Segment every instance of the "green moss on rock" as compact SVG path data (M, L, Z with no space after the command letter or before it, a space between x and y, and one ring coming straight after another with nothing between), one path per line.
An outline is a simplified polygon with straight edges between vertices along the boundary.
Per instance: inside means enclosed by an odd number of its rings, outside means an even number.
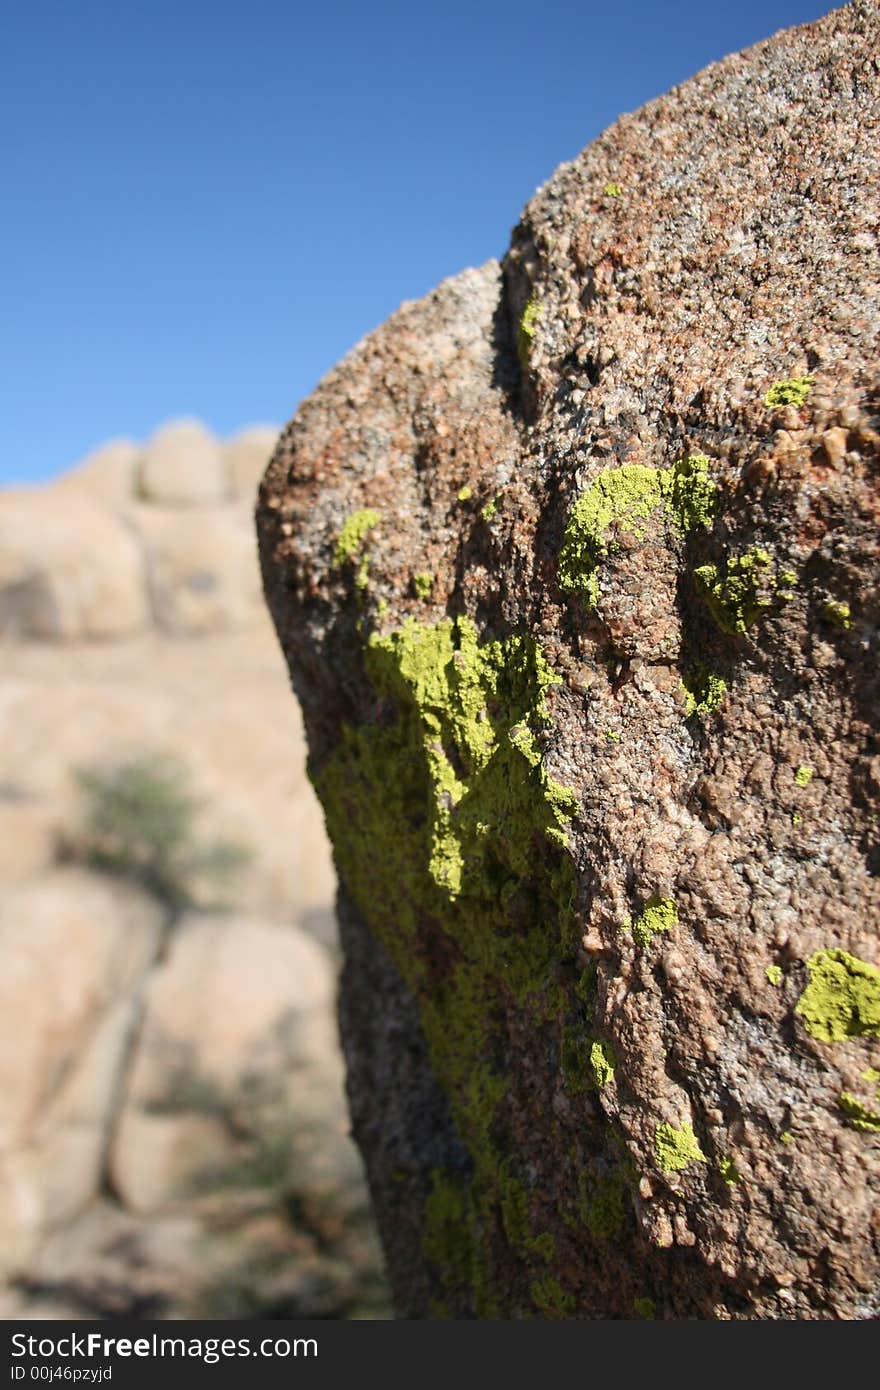
M458 1176L436 1168L432 1174L432 1186L425 1203L424 1216L425 1237L424 1246L425 1254L447 1294L468 1290L472 1283L472 1264L474 1253L471 1240L469 1183Z
M697 528L710 526L717 513L717 489L708 472L709 459L702 455L691 455L664 470L630 463L604 470L574 505L570 514L559 559L559 580L561 589L581 596L591 609L599 601L598 569L608 554L614 528L643 540L652 525L656 529L668 521L678 533L686 535Z
M880 1037L880 969L840 949L816 951L807 962L809 981L796 1006L795 1012L800 1016L806 1029L814 1038L826 1042L838 1042L861 1036Z
M531 1297L536 1307L545 1315L565 1318L574 1311L575 1301L572 1294L564 1290L558 1280L548 1275L534 1282L531 1287Z
M598 1240L609 1240L618 1235L623 1226L625 1218L625 1187L622 1177L616 1172L599 1180L594 1184L590 1197L585 1204L585 1223L592 1236Z
M536 1236L533 1231L528 1191L522 1183L508 1175L506 1165L502 1165L499 1182L501 1219L507 1241L513 1251L522 1254L530 1254L545 1262L549 1262L555 1254L555 1239L547 1232Z

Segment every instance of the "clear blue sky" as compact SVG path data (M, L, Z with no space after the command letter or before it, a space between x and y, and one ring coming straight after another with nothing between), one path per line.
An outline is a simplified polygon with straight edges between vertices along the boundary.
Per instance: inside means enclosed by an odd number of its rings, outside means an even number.
M444 277L503 252L521 207L560 162L573 157L623 111L634 109L710 62L787 26L819 17L832 5L801 0L744 0L718 7L693 0L447 1L441 4L199 0L6 0L0 32L0 165L3 187L0 262L0 484L50 477L114 434L144 438L167 417L195 414L224 436L251 422L283 423L329 367L405 299L421 296Z

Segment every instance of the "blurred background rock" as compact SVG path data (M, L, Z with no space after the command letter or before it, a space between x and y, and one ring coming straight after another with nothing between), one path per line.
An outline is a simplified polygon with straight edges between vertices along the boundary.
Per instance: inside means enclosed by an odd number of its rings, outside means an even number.
M334 879L321 816L306 777L304 742L282 659L262 603L252 517L254 494L277 432L260 426L221 443L196 421L177 421L159 429L145 445L113 440L51 485L0 491L0 1230L0 1317L382 1317L390 1314L359 1158L349 1138L335 1020Z

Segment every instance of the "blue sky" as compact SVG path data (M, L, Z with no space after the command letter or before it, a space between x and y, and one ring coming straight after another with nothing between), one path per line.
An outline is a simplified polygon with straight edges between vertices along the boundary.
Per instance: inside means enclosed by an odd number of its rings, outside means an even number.
M283 423L333 363L404 300L420 296L449 274L503 252L522 206L559 163L573 157L623 111L634 109L714 60L831 7L805 0L743 0L722 8L680 0L525 4L518 0L432 4L182 0L6 0L0 37L0 156L4 208L0 231L0 484L49 478L113 435L144 438L168 417L194 414L224 436L251 422Z

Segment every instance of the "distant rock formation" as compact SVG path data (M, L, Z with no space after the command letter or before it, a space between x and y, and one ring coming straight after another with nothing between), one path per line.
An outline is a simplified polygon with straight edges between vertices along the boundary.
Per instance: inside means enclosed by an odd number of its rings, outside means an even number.
M260 592L252 514L256 482L277 435L269 429L246 430L224 445L190 422L161 429L145 448L115 440L51 485L0 492L0 1317L187 1316L340 1316L385 1310L381 1268L358 1154L350 1141L335 1020L333 879L321 814L307 781L302 731ZM203 891L170 921L168 904L132 875L99 873L75 847L83 836L74 769L110 770L155 757L189 775L205 843L232 842L252 852L219 904ZM153 802L147 834L173 834L173 821L156 826Z
M304 712L313 774L334 844L345 955L341 1012L355 1134L364 1153L400 1313L417 1317L869 1318L880 1313L876 1218L880 1117L880 845L878 504L880 479L880 179L880 12L863 0L718 63L614 126L540 190L525 211L504 262L466 272L398 313L331 372L283 434L261 490L258 522L266 593Z
M143 448L128 440L111 441L53 484L0 492L0 637L45 640L113 640L137 634L152 626L177 636L238 628L261 620L262 604L252 520L257 485L278 435L274 429L256 425L222 444L199 422L182 419L159 428Z

